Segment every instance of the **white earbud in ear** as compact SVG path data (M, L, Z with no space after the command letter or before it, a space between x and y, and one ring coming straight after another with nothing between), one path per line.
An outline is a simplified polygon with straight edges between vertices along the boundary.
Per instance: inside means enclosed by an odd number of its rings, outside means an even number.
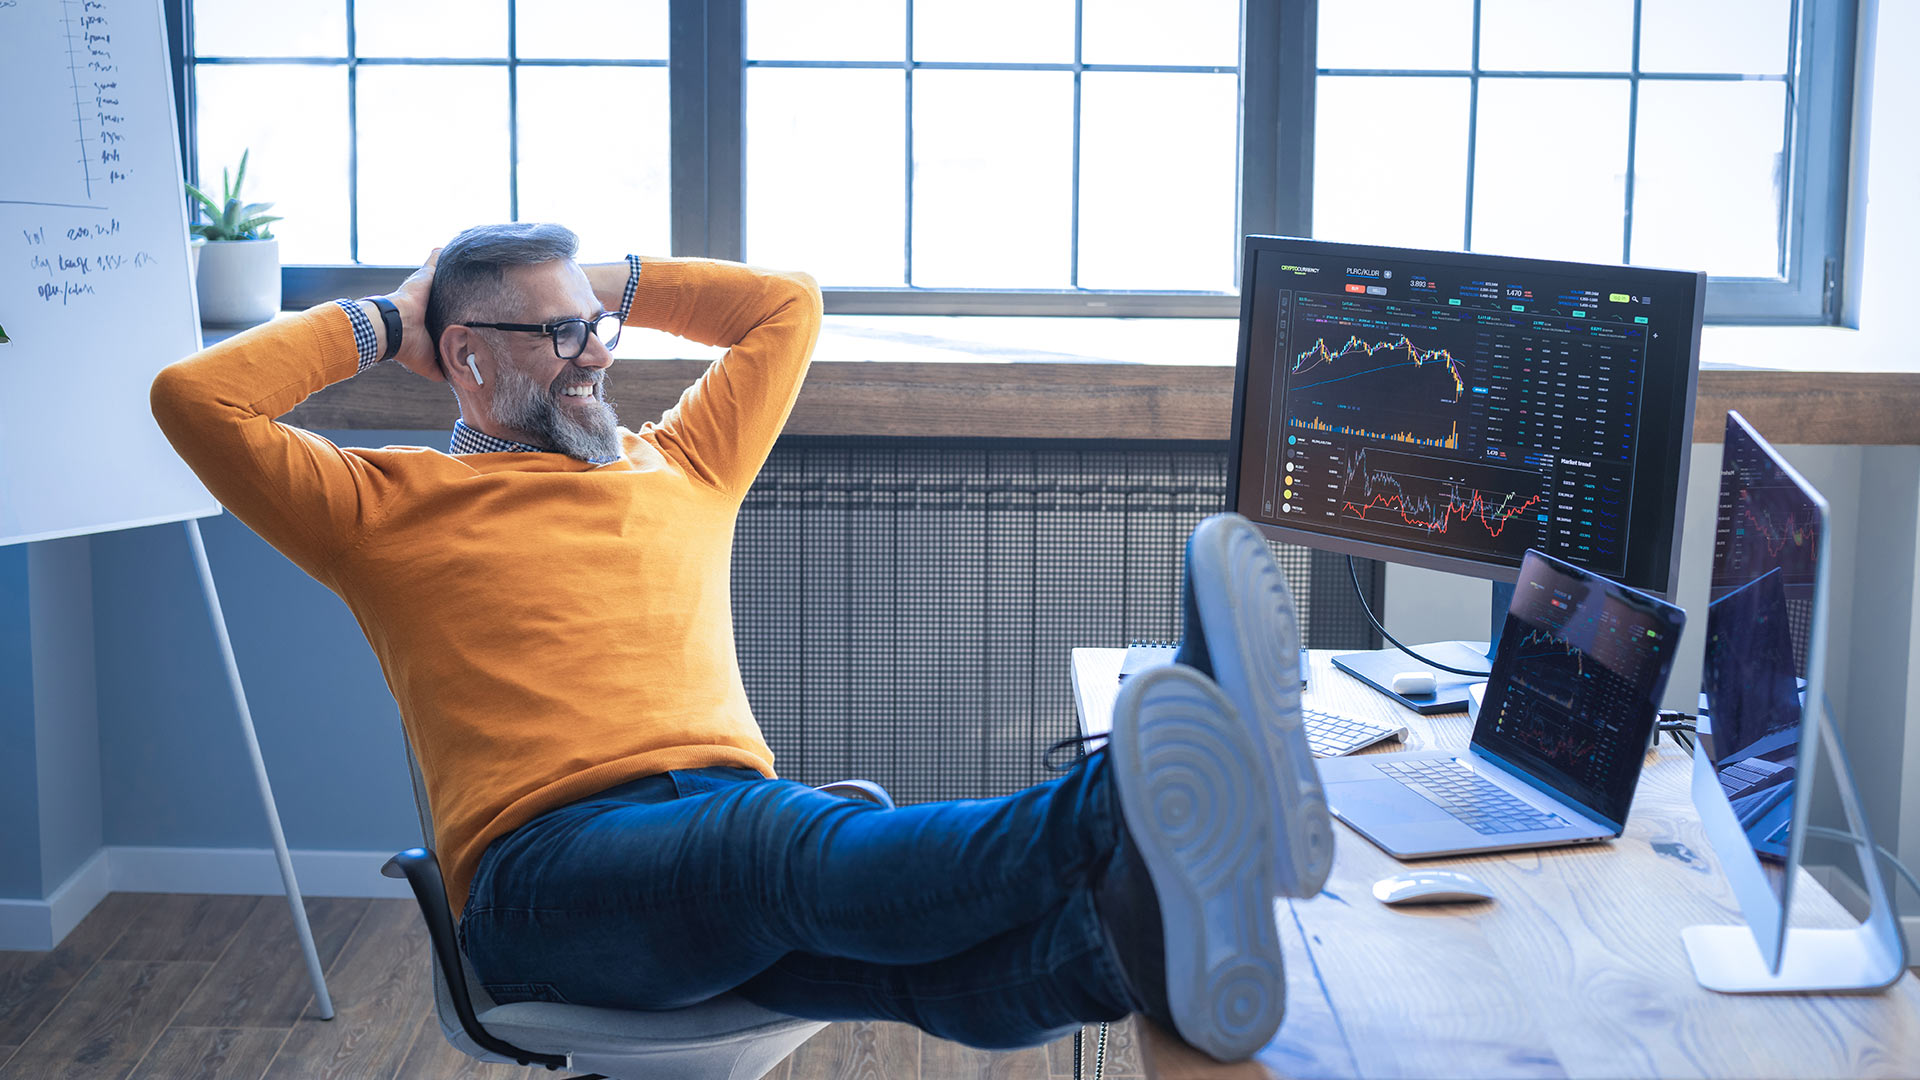
M473 375L477 384L484 385L484 380L477 366L475 354L469 354L466 358L466 363Z

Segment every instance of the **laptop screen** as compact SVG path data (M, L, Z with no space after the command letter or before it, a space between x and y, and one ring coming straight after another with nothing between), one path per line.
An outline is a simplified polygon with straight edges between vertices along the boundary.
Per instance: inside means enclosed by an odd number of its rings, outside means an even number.
M1618 828L1624 823L1684 620L1681 609L1534 551L1529 551L1521 569L1473 736L1474 744Z

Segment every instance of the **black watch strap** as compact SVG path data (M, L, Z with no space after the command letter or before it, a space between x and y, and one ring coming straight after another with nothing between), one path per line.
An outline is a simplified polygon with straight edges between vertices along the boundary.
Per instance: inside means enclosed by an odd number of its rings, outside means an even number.
M402 320L396 304L384 297L378 296L369 296L362 299L375 305L379 311L386 331L386 349L379 359L383 361L393 358L399 350L402 336Z

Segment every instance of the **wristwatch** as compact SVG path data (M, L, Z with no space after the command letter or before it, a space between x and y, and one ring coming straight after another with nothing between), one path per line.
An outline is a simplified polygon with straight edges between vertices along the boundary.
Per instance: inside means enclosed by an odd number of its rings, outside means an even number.
M386 331L387 346L385 352L379 359L383 361L393 358L399 350L402 336L402 320L396 304L382 296L369 296L362 299L375 305L379 311Z

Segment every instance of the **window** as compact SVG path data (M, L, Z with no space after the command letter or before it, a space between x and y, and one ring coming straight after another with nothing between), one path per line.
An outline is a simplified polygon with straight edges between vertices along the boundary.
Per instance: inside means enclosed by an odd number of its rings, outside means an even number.
M288 0L269 9L241 0L192 0L194 137L199 175L211 182L249 150L248 195L276 202L283 259L288 264L413 265L463 226L492 220L583 220L583 258L618 259L629 249L664 250L669 246L667 0Z
M808 268L827 286L829 310L874 313L1235 315L1238 238L1244 232L1308 233L1322 238L1709 269L1709 319L1736 322L1829 322L1837 308L1854 8L1850 0L1196 0L822 0L292 0L265 10L233 0L170 0L192 46L179 60L189 174L210 178L250 147L249 196L277 201L290 301L376 291L461 226L483 220L559 220L576 225L590 260L663 249Z
M1836 262L1838 222L1831 215L1843 166L1845 124L1831 110L1843 100L1852 24L1844 5L1778 0L1585 0L1577 6L1526 0L1375 0L1319 5L1312 224L1316 236L1553 258L1706 269L1713 278L1708 312L1723 321L1812 321L1828 315L1828 267Z

